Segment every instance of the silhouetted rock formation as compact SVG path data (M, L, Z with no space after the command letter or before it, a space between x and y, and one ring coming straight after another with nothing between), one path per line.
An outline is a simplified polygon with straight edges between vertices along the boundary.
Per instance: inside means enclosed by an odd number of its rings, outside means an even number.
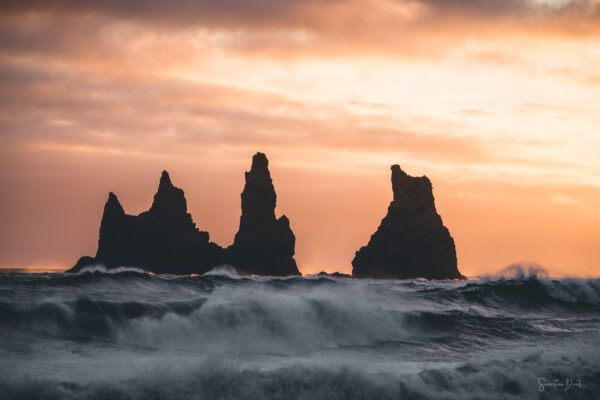
M352 278L352 275L342 273L338 272L328 273L324 271L322 271L318 273L317 276L324 277L343 278Z
M276 195L268 167L268 161L264 153L256 153L253 158L250 171L245 173L245 186L241 196L241 202L242 214L240 220L239 230L235 236L234 243L227 249L229 262L243 272L253 274L283 276L300 274L293 257L295 250L295 237L289 225L289 221L285 215L275 219Z
M294 259L295 237L285 216L275 219L276 196L268 168L268 160L264 154L258 153L253 157L251 170L246 173L246 182L242 195L242 211L239 230L232 245L226 250L209 241L209 232L199 231L188 213L183 190L173 186L167 172L163 171L151 209L136 216L126 214L116 196L111 192L105 205L100 230L97 254L95 258L84 256L67 272L76 272L89 265L102 264L109 268L124 266L135 266L154 273L170 273L174 274L205 273L214 267L228 263L243 273L280 276L300 275Z
M154 273L171 273L176 274L203 273L225 262L225 250L210 241L208 232L198 230L187 210L187 206L183 190L173 186L167 172L163 171L158 189L151 208L137 216L127 215L115 195L111 192L106 203L100 229L96 258L82 257L69 272L76 272L85 266L98 263L110 268L122 266L135 266Z
M87 256L83 256L78 259L78 260L74 266L66 272L76 272L80 271L84 267L96 264L98 263L94 257Z
M418 177L409 176L397 165L392 165L392 176L393 200L389 205L388 212L367 245L360 249L352 262L354 277L363 277L405 279L420 277L430 279L450 279L463 278L457 268L457 261L454 241L435 208L431 182L426 176Z

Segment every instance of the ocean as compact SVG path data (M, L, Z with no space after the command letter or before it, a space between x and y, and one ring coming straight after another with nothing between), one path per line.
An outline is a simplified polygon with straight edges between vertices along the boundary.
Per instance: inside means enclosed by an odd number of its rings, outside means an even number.
M600 279L550 279L521 273L514 276L451 281L349 279L324 276L278 278L270 277L241 277L224 268L201 276L158 276L127 267L109 271L95 266L77 274L0 272L0 399L524 399L600 399Z

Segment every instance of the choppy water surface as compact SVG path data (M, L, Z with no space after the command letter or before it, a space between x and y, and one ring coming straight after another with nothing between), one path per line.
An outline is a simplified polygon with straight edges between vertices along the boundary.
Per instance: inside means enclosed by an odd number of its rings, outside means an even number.
M56 273L50 274L0 273L0 398L220 399L239 398L324 399L581 398L600 399L600 280L553 280L528 277L453 282L359 280L327 277L279 278L244 278L218 273L201 276L157 276L129 269L111 273L96 268L76 275Z

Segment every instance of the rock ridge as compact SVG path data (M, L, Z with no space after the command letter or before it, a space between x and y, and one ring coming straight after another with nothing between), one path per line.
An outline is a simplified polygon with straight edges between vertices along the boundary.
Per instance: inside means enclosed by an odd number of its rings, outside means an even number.
M294 261L295 238L286 215L275 218L276 195L268 167L268 160L264 153L257 153L253 156L251 170L245 173L246 183L241 195L242 207L239 230L232 245L225 249L209 240L209 233L198 229L187 211L187 204L183 190L174 186L167 171L162 171L157 191L150 209L137 215L127 215L116 195L111 191L106 202L100 226L97 252L95 257L84 256L67 272L78 272L87 265L102 264L110 269L122 266L137 267L155 273L184 274L202 274L217 266L231 265L243 273L280 276L300 274Z

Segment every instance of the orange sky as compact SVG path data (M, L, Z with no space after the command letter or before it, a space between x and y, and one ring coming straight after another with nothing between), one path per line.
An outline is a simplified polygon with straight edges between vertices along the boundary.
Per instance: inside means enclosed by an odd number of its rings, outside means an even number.
M4 1L0 11L0 267L70 267L80 255L94 255L102 209L109 190L115 191L129 214L149 208L162 170L168 169L175 185L183 188L195 223L223 247L230 244L237 229L244 175L255 151L267 153L278 197L277 215L286 214L296 235L296 258L303 274L322 270L348 272L355 251L366 243L384 215L392 197L388 166L398 162L410 175L428 175L433 182L437 208L456 241L460 271L469 276L493 273L514 262L538 262L554 276L600 276L600 2L593 0L512 0L508 1L446 0L342 0L186 1L162 2L61 0L57 1Z

